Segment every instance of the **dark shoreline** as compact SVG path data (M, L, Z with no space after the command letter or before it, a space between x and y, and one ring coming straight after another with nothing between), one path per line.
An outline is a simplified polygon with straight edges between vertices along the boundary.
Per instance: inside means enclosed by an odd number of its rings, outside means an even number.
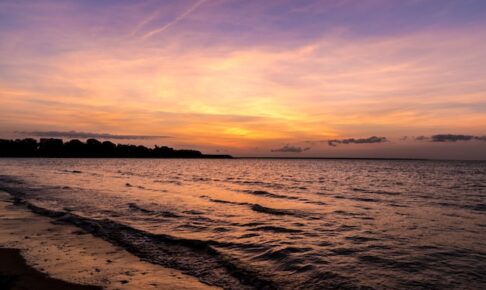
M18 158L19 159L76 159L156 159L154 160L161 159L191 159L189 160L198 159L242 159L240 158L236 158L229 155L205 155L201 157L126 157L128 156L121 157L99 156L0 156L0 159Z
M62 290L66 289L79 290L101 290L102 288L97 286L85 285L71 283L58 279L50 277L47 274L43 273L28 265L20 253L20 249L6 248L0 248L0 289L5 290L28 289L36 290L37 289L41 290L45 289L54 290Z
M378 158L356 157L233 157L236 159L270 159L299 160L377 160L388 161L386 160L395 161L443 161L438 159L436 160L432 159L418 158Z
M152 149L141 145L115 144L109 141L99 141L95 139L88 139L84 142L74 139L66 142L62 139L42 138L38 141L32 138L25 139L16 139L14 140L0 139L0 157L6 157L53 158L158 158L233 158L229 155L219 154L204 154L199 151L191 149L176 149L166 146L159 146L155 145Z

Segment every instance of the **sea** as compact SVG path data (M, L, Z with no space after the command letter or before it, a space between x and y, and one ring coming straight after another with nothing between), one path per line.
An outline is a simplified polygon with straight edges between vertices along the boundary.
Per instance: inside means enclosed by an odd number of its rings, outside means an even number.
M463 161L270 159L83 159L1 158L0 163L0 189L9 193L13 202L34 212L77 227L126 250L148 262L182 271L207 284L229 289L486 289L486 162Z

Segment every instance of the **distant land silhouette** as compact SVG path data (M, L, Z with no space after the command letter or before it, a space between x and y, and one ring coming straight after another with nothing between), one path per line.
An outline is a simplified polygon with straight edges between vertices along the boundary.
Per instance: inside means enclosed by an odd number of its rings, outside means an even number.
M139 145L133 145L115 144L109 141L102 142L95 139L87 139L85 142L75 139L65 142L61 139L47 138L42 138L38 141L32 138L20 139L10 140L0 139L0 157L56 157L79 158L233 158L229 155L212 155L204 154L196 150L178 150L165 146L150 148Z

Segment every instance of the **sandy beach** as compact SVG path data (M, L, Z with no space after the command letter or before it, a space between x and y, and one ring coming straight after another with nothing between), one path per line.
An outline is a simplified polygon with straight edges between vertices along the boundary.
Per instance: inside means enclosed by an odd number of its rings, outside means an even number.
M84 290L93 290L102 289L101 287L75 284L66 282L62 280L52 278L45 274L28 265L18 249L0 248L0 289L8 290L9 289L46 289L59 290L63 289Z
M0 289L158 289L215 289L199 282L196 278L185 275L177 271L145 262L125 251L72 226L63 224L54 224L52 220L32 213L20 205L14 205L6 193L0 191Z

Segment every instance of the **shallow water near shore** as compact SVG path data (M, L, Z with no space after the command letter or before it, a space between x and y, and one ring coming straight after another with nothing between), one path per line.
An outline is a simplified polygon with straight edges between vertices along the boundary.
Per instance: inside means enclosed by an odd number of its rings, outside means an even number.
M21 204L12 204L11 200L5 192L0 191L0 249L6 251L19 251L29 266L37 271L27 269L18 265L11 265L12 261L6 261L0 258L0 289L78 289L76 285L91 285L86 289L94 289L98 286L108 290L149 289L219 289L202 284L195 278L182 274L176 270L165 268L143 261L127 252L126 250L94 237L81 229L67 223L38 215L30 211ZM64 282L55 281L51 283L53 278Z
M205 283L230 289L274 288L285 289L323 289L328 288L351 289L481 289L486 287L486 162L352 160L270 160L248 159L225 160L141 159L0 159L0 188L8 192L35 212L78 227L122 248L151 263L176 269L197 278Z

